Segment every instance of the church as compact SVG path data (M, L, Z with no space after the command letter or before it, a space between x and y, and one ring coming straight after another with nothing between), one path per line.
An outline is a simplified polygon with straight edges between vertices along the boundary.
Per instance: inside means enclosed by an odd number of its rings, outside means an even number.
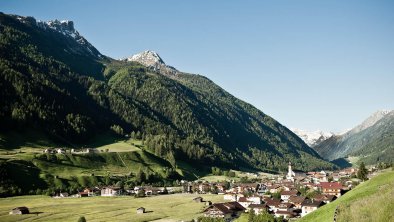
M294 182L295 174L292 170L291 163L292 162L289 162L288 167L288 172L286 176L286 179L290 181Z

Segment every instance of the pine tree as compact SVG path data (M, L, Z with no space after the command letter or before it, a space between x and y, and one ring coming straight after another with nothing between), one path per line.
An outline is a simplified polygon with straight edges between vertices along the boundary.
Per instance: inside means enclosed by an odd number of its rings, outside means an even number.
M367 180L367 177L368 171L365 166L364 162L360 162L362 163L360 164L359 169L357 173L357 178L358 178L363 181Z
M146 180L146 176L142 169L140 167L136 174L136 182L139 183L140 183Z

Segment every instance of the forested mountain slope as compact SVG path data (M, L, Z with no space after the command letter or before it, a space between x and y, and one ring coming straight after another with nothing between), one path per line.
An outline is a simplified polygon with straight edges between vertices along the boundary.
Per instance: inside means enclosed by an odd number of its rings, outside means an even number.
M320 144L313 148L320 154L330 160L350 156L356 156L360 158L360 161L363 161L369 164L375 164L379 162L392 162L394 159L394 111L378 111L365 120L364 122L348 132L346 134L333 136Z
M292 161L296 169L303 170L330 168L335 166L323 160L296 135L276 121L254 107L236 98L203 76L177 72L175 76L169 76L159 70L134 62L114 60L102 55L75 30L70 22L37 22L34 18L0 14L0 97L0 112L1 130L5 132L32 129L42 131L56 141L65 144L84 145L95 136L111 131L121 136L134 134L144 141L150 151L167 160L175 167L178 160L188 161L197 166L213 166L267 170L278 170L285 169L288 161Z

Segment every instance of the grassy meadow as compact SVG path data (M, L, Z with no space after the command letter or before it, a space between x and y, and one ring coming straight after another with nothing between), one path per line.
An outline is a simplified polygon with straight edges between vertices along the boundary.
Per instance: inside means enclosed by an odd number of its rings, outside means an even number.
M4 222L13 221L74 221L76 222L80 216L85 216L88 222L95 221L152 221L156 220L169 221L190 220L201 215L202 210L206 208L205 203L197 203L193 201L193 198L200 196L207 200L214 202L223 202L223 195L206 195L184 194L173 194L142 198L126 197L100 197L78 198L61 198L57 199L44 196L23 196L0 199L0 221ZM8 214L11 209L19 206L27 206L30 210L31 214L27 215L10 215ZM146 208L147 213L143 214L136 214L136 209L140 207Z
M56 154L48 155L43 153L44 149L49 148L64 147L50 142L44 135L30 131L26 131L22 136L16 133L0 134L0 161L4 162L8 169L8 173L14 181L25 180L18 175L25 175L34 168L36 172L31 178L30 183L38 184L40 179L48 177L47 175L57 176L55 177L68 180L72 177L85 177L89 178L93 175L103 177L109 175L114 176L135 175L139 169L143 168L162 175L164 174L163 168L171 165L165 160L145 150L142 141L130 139L117 140L109 135L102 136L101 138L96 138L94 142L86 146L98 150L98 153L90 154L71 154L69 150L73 147L67 147L67 154ZM24 182L18 184L22 186ZM182 173L182 169L178 170Z
M353 221L362 222L385 222L394 221L394 171L390 169L381 172L370 180L361 184L335 201L322 207L299 220L301 222L333 222L334 214L337 205L339 210L337 218L337 222L349 222Z

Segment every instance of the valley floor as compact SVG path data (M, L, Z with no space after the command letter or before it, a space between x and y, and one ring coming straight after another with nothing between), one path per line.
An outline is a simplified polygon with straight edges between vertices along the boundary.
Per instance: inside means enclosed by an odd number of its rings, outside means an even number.
M201 216L202 210L206 208L204 203L197 203L192 200L199 195L205 200L215 202L223 202L223 195L207 195L185 194L174 194L172 195L163 195L143 198L125 197L97 197L75 198L53 198L45 196L23 196L0 199L0 221L4 222L11 221L78 221L80 216L84 216L89 222L108 221L170 221L189 220ZM31 213L27 215L9 215L9 211L13 208L23 206L28 207ZM137 215L136 211L140 206L146 208L147 213Z

